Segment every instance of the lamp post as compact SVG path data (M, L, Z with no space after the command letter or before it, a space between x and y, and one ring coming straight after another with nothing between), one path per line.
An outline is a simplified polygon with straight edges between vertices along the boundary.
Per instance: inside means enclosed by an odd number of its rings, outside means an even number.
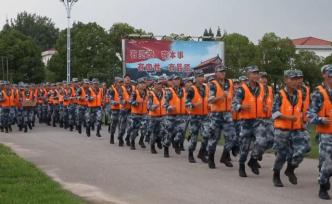
M60 0L64 5L66 9L67 13L67 48L67 82L68 84L71 80L71 45L71 41L70 24L71 10L73 6L78 0Z

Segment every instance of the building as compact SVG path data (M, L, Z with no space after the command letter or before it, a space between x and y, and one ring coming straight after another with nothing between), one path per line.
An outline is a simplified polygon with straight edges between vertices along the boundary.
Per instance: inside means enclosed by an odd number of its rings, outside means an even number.
M42 60L45 66L47 66L49 62L53 55L57 53L58 52L54 49L50 49L41 53L42 57Z
M313 37L307 37L303 38L300 38L291 40L296 48L297 53L302 50L315 52L314 53L318 56L324 58L332 54L332 42L330 41L325 40Z
M215 68L216 66L221 64L223 63L221 58L220 58L218 54L217 56L210 59L206 60L202 62L194 68L193 69L194 71L199 69L204 70L202 71L206 74L210 73L214 73L215 72Z

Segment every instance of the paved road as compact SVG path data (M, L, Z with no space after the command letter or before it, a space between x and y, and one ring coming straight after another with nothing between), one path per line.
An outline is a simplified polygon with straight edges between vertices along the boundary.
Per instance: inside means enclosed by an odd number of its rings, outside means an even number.
M156 155L151 155L148 150L140 149L133 151L128 148L109 144L109 135L104 131L102 132L103 138L92 137L88 139L86 136L56 128L41 125L28 134L21 133L16 130L10 134L0 133L0 142L13 148L19 155L32 162L65 187L76 194L96 203L168 204L193 204L236 203L247 204L307 204L330 203L321 201L317 197L318 185L316 180L317 176L317 161L307 159L297 171L299 182L297 186L290 185L287 179L283 176L284 188L276 188L272 186L272 174L271 167L274 159L274 155L265 155L262 164L261 175L255 176L248 170L248 178L240 178L237 171L238 165L233 168L227 168L217 163L217 169L213 170L208 169L207 165L200 163L188 164L186 153L178 155L171 151L171 158L163 158L161 152ZM219 158L221 150L218 150L217 158Z

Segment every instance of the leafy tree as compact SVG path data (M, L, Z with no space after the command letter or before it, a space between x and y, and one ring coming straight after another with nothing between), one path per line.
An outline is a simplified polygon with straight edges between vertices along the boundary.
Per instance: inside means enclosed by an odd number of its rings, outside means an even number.
M332 64L332 54L330 55L324 59L324 64Z
M224 37L223 40L225 44L225 61L226 65L229 69L228 71L229 77L238 77L243 74L242 72L242 68L252 64L255 64L255 52L256 48L254 44L245 36L237 33L232 33L234 34L229 34Z
M211 28L209 28L209 31L208 36L213 37L214 37L214 33L213 33Z
M9 30L5 30L0 33L0 56L4 56L8 57L9 71L9 76L13 82L25 81L26 82L42 82L44 79L44 74L43 63L42 65L40 50L36 43L30 38L15 30L11 29Z
M18 14L16 18L11 22L11 28L21 32L21 33L30 37L34 40L42 51L44 51L54 47L54 46L59 34L59 32L58 28L56 28L54 23L50 18L37 15L38 14L30 14L26 12L23 12Z
M216 37L221 37L222 36L220 27L218 27Z

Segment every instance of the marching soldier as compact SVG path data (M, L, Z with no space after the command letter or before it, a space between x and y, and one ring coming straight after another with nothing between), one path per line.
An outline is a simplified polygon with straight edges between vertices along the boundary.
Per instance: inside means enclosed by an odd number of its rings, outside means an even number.
M118 127L119 118L120 114L120 103L119 92L121 92L121 88L123 80L123 79L119 77L115 77L115 81L113 85L109 88L108 93L107 93L110 100L110 107L111 111L110 122L110 144L114 144L114 136L116 129L116 127Z
M78 87L78 88L76 91L77 104L78 103L76 110L76 127L80 135L82 132L82 125L86 127L86 122L85 117L87 109L87 97L86 92L88 91L89 87L89 80L87 79L83 79L83 83L82 86Z
M320 185L319 196L321 199L328 200L332 199L328 193L330 189L330 178L332 174L332 115L332 65L330 64L322 67L321 70L324 82L316 88L311 97L311 103L308 112L309 123L316 125L316 132L319 136L319 163L320 170L319 181Z
M305 153L311 150L307 138L308 136L306 131L302 131L304 126L303 119L303 102L302 92L297 89L297 74L295 70L285 70L284 75L285 87L280 90L276 95L273 106L273 115L275 132L274 147L276 157L273 169L274 172L273 177L273 182L276 187L283 187L280 177L280 172L284 164L287 162L287 167L285 173L291 183L295 185L297 184L297 178L294 171L302 161Z

